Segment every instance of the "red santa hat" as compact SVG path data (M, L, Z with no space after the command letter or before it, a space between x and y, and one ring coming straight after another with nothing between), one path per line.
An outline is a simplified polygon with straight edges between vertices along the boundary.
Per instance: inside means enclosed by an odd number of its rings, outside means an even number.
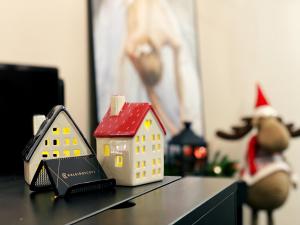
M255 107L254 116L255 117L274 117L278 116L278 114L276 110L272 107L271 107L264 94L259 84L257 84L257 99Z

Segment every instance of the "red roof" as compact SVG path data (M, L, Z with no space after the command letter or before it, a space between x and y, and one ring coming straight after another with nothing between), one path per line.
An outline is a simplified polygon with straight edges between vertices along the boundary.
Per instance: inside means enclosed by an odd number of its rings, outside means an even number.
M150 103L125 103L120 111L119 115L115 116L110 116L110 108L106 113L104 117L94 132L94 137L131 137L135 135L148 111L151 110L156 118L165 135L166 131L160 120Z

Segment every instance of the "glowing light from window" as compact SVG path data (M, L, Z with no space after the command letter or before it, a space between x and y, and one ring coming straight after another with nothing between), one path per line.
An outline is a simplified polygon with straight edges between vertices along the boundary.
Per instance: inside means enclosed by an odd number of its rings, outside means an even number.
M73 145L77 145L78 143L77 139L75 138L73 138Z
M58 150L54 150L53 153L53 157L59 157L59 151Z
M185 156L191 156L193 153L193 148L190 146L184 146L183 151Z
M70 155L70 151L68 150L64 150L63 152L64 156L69 157Z
M73 151L75 157L76 156L80 156L81 154L80 150L78 149L77 149Z
M64 127L63 130L63 134L70 134L70 128L68 127Z
M200 159L202 159L206 157L207 155L207 149L204 147L199 147L194 150L194 154L195 158Z
M70 145L70 139L66 138L68 139L65 139L65 143L66 145Z
M60 130L58 130L60 129L55 127L52 129L52 132L54 135L58 135Z
M109 144L105 144L104 147L104 156L110 156L110 148Z

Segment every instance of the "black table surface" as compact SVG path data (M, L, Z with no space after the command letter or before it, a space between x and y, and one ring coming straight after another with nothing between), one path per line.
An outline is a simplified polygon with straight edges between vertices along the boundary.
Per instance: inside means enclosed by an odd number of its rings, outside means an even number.
M148 184L135 187L117 187L113 190L108 192L92 192L81 194L73 195L67 198L54 198L54 193L52 192L35 193L30 191L29 188L22 177L8 177L4 178L0 178L0 224L59 224L74 223L80 221L117 205L169 184L180 179L180 177L165 177L163 181Z
M123 224L140 225L167 224L191 224L191 213L197 211L196 220L207 215L211 211L227 199L233 196L237 192L238 184L235 180L222 178L210 178L186 177L177 181L145 194L132 200L136 205L130 208L118 209L110 209L88 218L79 222L80 225L87 224L116 225L114 224L123 225ZM225 209L229 207L237 207L233 205L231 205L224 207L223 216L229 211L234 209ZM189 214L189 219L184 217ZM218 222L218 224L223 224L222 222ZM216 217L216 221L220 220Z

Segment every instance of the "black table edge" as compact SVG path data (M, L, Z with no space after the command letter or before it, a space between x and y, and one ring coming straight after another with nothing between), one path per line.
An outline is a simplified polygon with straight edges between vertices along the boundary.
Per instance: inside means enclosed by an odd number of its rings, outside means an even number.
M183 178L182 177L178 177L174 176L175 179L169 182L155 188L151 189L148 190L148 191L135 195L132 196L123 200L113 204L104 208L102 208L93 212L78 218L79 219L76 219L65 224L68 225L69 225L77 223L83 220L96 215L97 214L109 209L118 205L129 201L145 194L160 188L170 184L179 180Z
M235 194L239 189L239 185L241 185L237 182L235 182L231 184L223 190L221 190L210 198L198 204L198 205L191 209L183 215L170 223L171 224L186 224L183 222L189 219L187 218L193 215L193 214L197 214L198 210L201 210L206 207L208 208L206 213L208 213L211 211L224 201L229 197ZM209 203L209 206L211 207L208 207L207 203ZM200 217L202 218L204 215ZM225 198L223 197L226 196Z

